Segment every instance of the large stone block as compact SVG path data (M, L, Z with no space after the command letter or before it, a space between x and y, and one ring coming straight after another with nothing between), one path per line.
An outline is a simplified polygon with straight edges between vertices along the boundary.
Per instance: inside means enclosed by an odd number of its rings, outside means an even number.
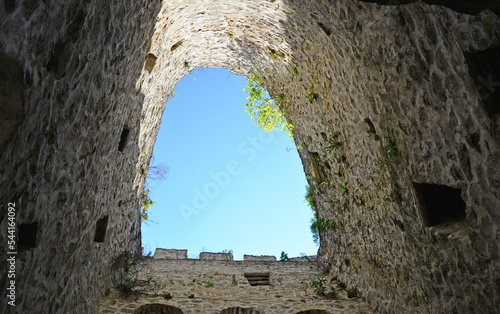
M156 248L153 258L158 259L187 259L187 250L169 249Z
M276 257L274 256L263 255L259 256L253 255L244 255L244 261L276 261Z
M224 261L232 261L233 259L233 254L231 253L216 253L206 252L202 252L201 254L200 252L199 259L201 260L205 260Z

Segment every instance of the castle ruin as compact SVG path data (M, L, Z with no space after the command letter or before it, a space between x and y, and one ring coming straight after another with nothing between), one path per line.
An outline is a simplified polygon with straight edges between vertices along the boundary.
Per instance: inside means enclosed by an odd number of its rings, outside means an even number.
M400 313L497 313L500 309L500 46L500 7L497 1L439 0L414 1L294 0L104 0L5 0L0 3L0 193L2 208L0 214L2 313L96 313L108 290L116 286L121 276L116 264L123 256L141 254L140 199L145 179L140 169L147 169L167 98L178 81L196 67L223 67L241 76L259 75L273 98L282 100L279 104L289 122L295 126L294 139L311 187L319 219L329 222L322 232L316 270L353 287L373 311ZM139 308L125 310L137 313L155 313L154 305ZM260 308L232 302L231 308ZM176 295L170 300L162 299L160 306L175 302ZM173 270L179 261L165 261ZM14 290L15 306L8 304ZM158 271L158 276L171 276L168 272Z

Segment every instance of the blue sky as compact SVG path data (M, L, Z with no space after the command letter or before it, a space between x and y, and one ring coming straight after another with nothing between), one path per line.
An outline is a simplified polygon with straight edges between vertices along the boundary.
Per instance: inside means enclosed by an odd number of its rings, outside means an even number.
M166 163L169 169L166 180L149 182L150 196L155 203L148 211L149 222L142 224L142 243L146 253L160 248L188 249L188 257L195 258L202 252L219 252L233 249L234 259L243 260L243 254L260 255L275 255L278 259L283 250L291 257L301 254L314 255L317 250L309 228L312 212L304 200L306 179L295 145L287 133L276 131L267 133L253 124L248 113L244 112L246 101L245 78L235 75L224 69L197 69L182 79L176 86L175 98L167 103L154 150L155 163Z

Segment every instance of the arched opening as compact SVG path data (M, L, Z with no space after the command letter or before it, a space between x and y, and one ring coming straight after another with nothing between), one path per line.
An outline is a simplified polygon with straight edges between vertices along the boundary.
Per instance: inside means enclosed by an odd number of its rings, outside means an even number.
M261 314L264 313L253 308L245 308L237 307L233 307L221 311L220 314Z
M213 157L204 150L214 145L214 139L220 140L218 136L206 137L207 127L195 120L194 112L209 122L220 116L227 117L227 112L214 116L215 106L206 106L197 111L193 109L170 123L165 121L171 116L169 109L174 103L169 100L163 120L161 116L168 98L180 99L182 90L178 85L184 80L194 77L199 79L198 74L188 75L198 68L223 68L243 77L259 76L265 80L264 85L275 99L282 98L295 108L307 102L313 84L310 76L300 73L301 69L296 62L292 47L301 45L290 35L288 22L303 19L292 10L280 14L282 2L241 2L221 7L219 12L201 9L194 3L176 1L165 3L162 12L185 12L191 10L198 12L188 26L180 19L173 19L163 16L158 20L144 60L144 76L141 81L146 100L142 108L139 145L140 160L136 169L135 185L139 187L139 198L155 140L157 147L162 131L159 121L168 126L180 121L198 132L176 150L184 164L192 167L178 179L173 178L179 168L167 160L166 164L170 169L166 183L177 182L177 187L183 185L188 194L183 199L178 192L171 199L178 199L169 206L152 205L149 217L151 221L158 221L154 214L154 207L173 210L183 224L161 225L162 233L157 236L149 235L153 240L151 244L144 240L153 224L142 226L144 254L152 253L155 247L184 249L189 248L182 243L173 245L159 243L159 239L175 239L181 241L195 237L199 244L194 250L188 249L190 258L200 250L216 252L235 250L236 246L227 242L234 241L243 245L236 233L231 231L253 233L253 240L245 245L245 249L235 252L235 259L242 259L243 254L279 256L282 251L290 256L315 255L317 250L312 239L309 223L313 215L304 200L306 181L299 161L301 180L296 191L289 190L286 198L275 197L267 206L268 210L262 213L256 212L266 207L253 199L247 202L241 197L244 192L234 192L238 180L242 183L244 171L259 176L248 164L257 167L260 161L266 163L270 159L262 157L264 151L277 147L269 144L269 135L254 127L244 110L244 104L230 108L240 112L255 133L249 134L238 133L241 125L232 128L226 125L233 119L219 122L226 127L226 133L233 137L233 142L225 145L234 149L233 156L226 155L218 160L218 164L203 168L207 157ZM303 205L304 224L302 237L287 221L298 216L285 201L289 201L291 194L297 197L296 203ZM285 183L292 180L278 174L281 181L268 189L262 188L263 184L255 183L243 196L264 194L270 196ZM304 250L295 244L291 250L281 247L270 252L262 251L260 243L297 243L305 240L312 249ZM232 209L218 214L223 192L233 197ZM180 226L186 226L186 220L194 232L165 234ZM219 236L217 247L199 242L214 235ZM296 147L285 134L281 134L288 141L282 152L289 155L296 154L296 150L286 153L287 147ZM248 4L260 13L250 16L243 13ZM279 165L267 172L272 173L286 162L283 158L273 158ZM260 221L253 224L248 223L248 216L260 217ZM294 85L295 93L282 94L290 84ZM194 180L190 173L202 173L204 178ZM228 89L218 90L218 96L226 98ZM277 207L290 210L285 214L278 214ZM277 231L275 236L263 236L267 231ZM266 175L260 175L261 183L268 181ZM208 7L217 1L209 1L202 7ZM259 25L273 25L272 29L263 28ZM177 128L173 134L178 135L184 132ZM152 200L156 202L153 190L150 194ZM208 220L215 217L220 219L216 222ZM273 133L274 140L280 136ZM226 185L228 175L231 183ZM162 159L155 154L156 161ZM243 93L241 85L237 90ZM203 99L199 102L206 103L207 99ZM243 205L251 206L246 210ZM230 20L223 18L230 15Z
M254 125L245 109L247 93L243 90L247 79L223 69L205 69L201 68L184 77L176 86L165 109L154 150L154 162L150 165L147 176L154 175L155 163L164 163L169 169L167 179L161 182L147 180L151 198L155 203L148 212L150 222L143 224L142 231L145 253L154 252L155 248L188 249L189 257L196 258L199 251L219 252L232 249L236 260L242 260L244 254L257 255L279 255L283 250L290 256L315 255L317 248L314 244L309 225L313 214L304 199L307 182L295 144L286 132L265 132Z
M176 307L168 305L160 304L147 304L141 306L134 311L135 314L181 314L184 312L183 311Z

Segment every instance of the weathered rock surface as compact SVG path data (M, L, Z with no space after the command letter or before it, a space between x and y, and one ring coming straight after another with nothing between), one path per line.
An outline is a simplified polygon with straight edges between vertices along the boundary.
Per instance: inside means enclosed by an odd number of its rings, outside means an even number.
M184 313L248 313L252 310L256 313L298 313L302 311L319 311L311 313L373 313L370 308L356 296L347 294L345 285L327 276L323 285L327 295L335 291L336 297L318 296L314 291L313 281L319 278L317 265L311 262L243 261L227 261L190 259L184 260L164 260L148 259L135 266L124 276L123 282L135 282L132 286L133 293L124 296L123 290L111 290L99 305L98 313L136 313L150 304L163 305L165 310L180 310ZM252 285L250 277L254 275L267 275L269 279L264 284ZM170 313L157 311L143 313ZM240 307L240 312L235 311Z

